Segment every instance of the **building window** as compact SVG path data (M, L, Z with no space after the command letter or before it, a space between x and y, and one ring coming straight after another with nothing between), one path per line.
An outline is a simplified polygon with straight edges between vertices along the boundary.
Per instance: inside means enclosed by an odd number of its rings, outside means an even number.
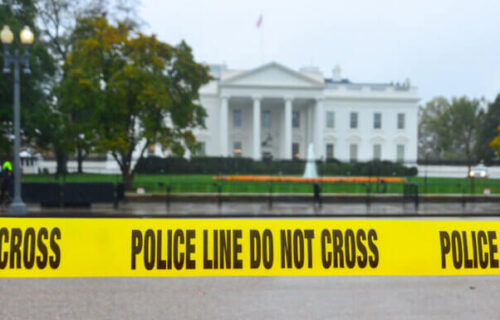
M332 111L328 111L326 114L326 127L329 128L334 128L334 112Z
M200 144L199 155L201 156L205 156L206 154L206 144L203 140Z
M397 128L400 129L405 129L405 114L403 113L398 113L397 116Z
M262 116L262 127L265 128L270 128L271 126L271 112L269 111L263 111Z
M236 127L241 127L242 123L242 114L241 110L234 110L233 113L233 126Z
M242 155L242 143L238 141L233 143L233 153L234 157L241 157Z
M300 147L299 143L292 143L292 154L294 159L299 159L300 157Z
M334 144L328 143L330 144L326 144L326 158L329 159L333 159L334 157Z
M373 159L376 160L381 160L381 144L374 144L373 147Z
M351 163L352 162L356 162L358 157L358 145L356 144L350 144L349 154Z
M350 128L352 129L356 129L358 126L358 113L356 112L351 112L350 115Z
M398 145L397 146L397 156L396 160L399 162L403 162L404 160L405 146L401 144L400 144Z
M295 128L300 128L300 112L296 111L295 110L292 114L292 127Z
M382 115L383 114L376 112L378 113L374 113L374 129L381 129Z

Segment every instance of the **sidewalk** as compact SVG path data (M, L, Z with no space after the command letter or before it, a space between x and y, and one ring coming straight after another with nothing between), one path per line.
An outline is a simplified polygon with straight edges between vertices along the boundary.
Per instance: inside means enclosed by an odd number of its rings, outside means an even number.
M482 202L466 203L464 207L461 202L433 203L421 203L417 209L413 203L372 203L368 205L364 203L324 203L320 209L311 202L274 202L270 208L268 201L229 202L224 200L220 205L216 201L204 202L172 202L167 206L166 201L159 201L137 202L129 201L120 203L118 209L114 209L112 205L95 205L91 207L73 208L43 208L38 205L29 205L29 212L33 215L68 216L96 216L125 217L156 217L167 216L192 217L222 217L227 216L246 217L296 217L320 216L337 217L420 217L458 217L491 216L500 218L500 204L493 202ZM7 215L7 208L2 208L1 215Z

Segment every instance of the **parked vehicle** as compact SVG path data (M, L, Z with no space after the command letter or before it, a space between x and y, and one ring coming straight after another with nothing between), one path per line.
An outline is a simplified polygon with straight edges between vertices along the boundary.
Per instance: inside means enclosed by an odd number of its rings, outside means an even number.
M488 177L487 168L482 165L479 165L479 166L471 168L468 174L469 178L486 178Z

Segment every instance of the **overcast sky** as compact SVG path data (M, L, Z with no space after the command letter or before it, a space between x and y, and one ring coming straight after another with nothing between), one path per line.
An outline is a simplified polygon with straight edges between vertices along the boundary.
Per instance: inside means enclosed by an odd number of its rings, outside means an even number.
M489 101L493 100L500 91L500 0L344 0L319 1L279 0L142 0L140 15L147 25L145 29L148 33L154 33L163 41L174 44L183 39L191 46L198 61L208 63L226 63L229 68L241 69L252 68L271 61L275 61L294 69L312 65L319 67L325 77L330 77L332 68L338 63L341 67L343 76L355 82L378 82L403 81L408 77L419 89L423 103L438 95L484 97ZM263 16L261 28L257 28L256 24L261 12Z

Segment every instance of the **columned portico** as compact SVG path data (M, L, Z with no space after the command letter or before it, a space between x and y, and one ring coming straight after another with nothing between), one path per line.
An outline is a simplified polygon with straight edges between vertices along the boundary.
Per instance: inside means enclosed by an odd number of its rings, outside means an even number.
M308 144L312 142L315 146L315 158L320 158L324 153L320 146L324 136L317 136L316 128L320 128L325 119L321 115L323 109L319 99L317 103L315 98L286 95L280 97L272 95L268 96L256 94L234 96L226 95L221 96L220 104L219 141L221 156L231 156L238 150L239 156L252 158L257 161L269 156L276 159L293 159L297 154L297 157L305 156Z
M222 96L221 98L220 121L220 150L221 156L228 156L228 103L229 97L227 96Z
M395 161L404 157L404 161L417 158L417 132L418 94L415 88L408 85L397 85L378 83L355 83L336 75L330 79L314 68L304 68L297 71L274 62L249 70L233 70L221 65L212 70L213 80L201 89L200 96L201 103L207 110L206 128L197 131L196 136L203 145L204 156L231 156L257 159L306 159L308 146L313 143L315 158L324 160L334 158L343 161L367 161L374 158Z
M254 96L253 99L253 160L261 160L261 121L261 105L260 107L261 97L259 96Z
M219 91L215 92L213 97L219 106L219 118L212 122L212 126L216 127L219 134L219 154L226 156L248 157L258 161L264 158L282 159L305 158L308 144L313 143L315 147L315 158L324 158L325 151L323 145L323 132L318 134L319 128L326 127L322 100L317 98L322 97L325 84L322 77L304 72L297 72L275 63L271 63L260 68L246 72L236 74L220 80Z

